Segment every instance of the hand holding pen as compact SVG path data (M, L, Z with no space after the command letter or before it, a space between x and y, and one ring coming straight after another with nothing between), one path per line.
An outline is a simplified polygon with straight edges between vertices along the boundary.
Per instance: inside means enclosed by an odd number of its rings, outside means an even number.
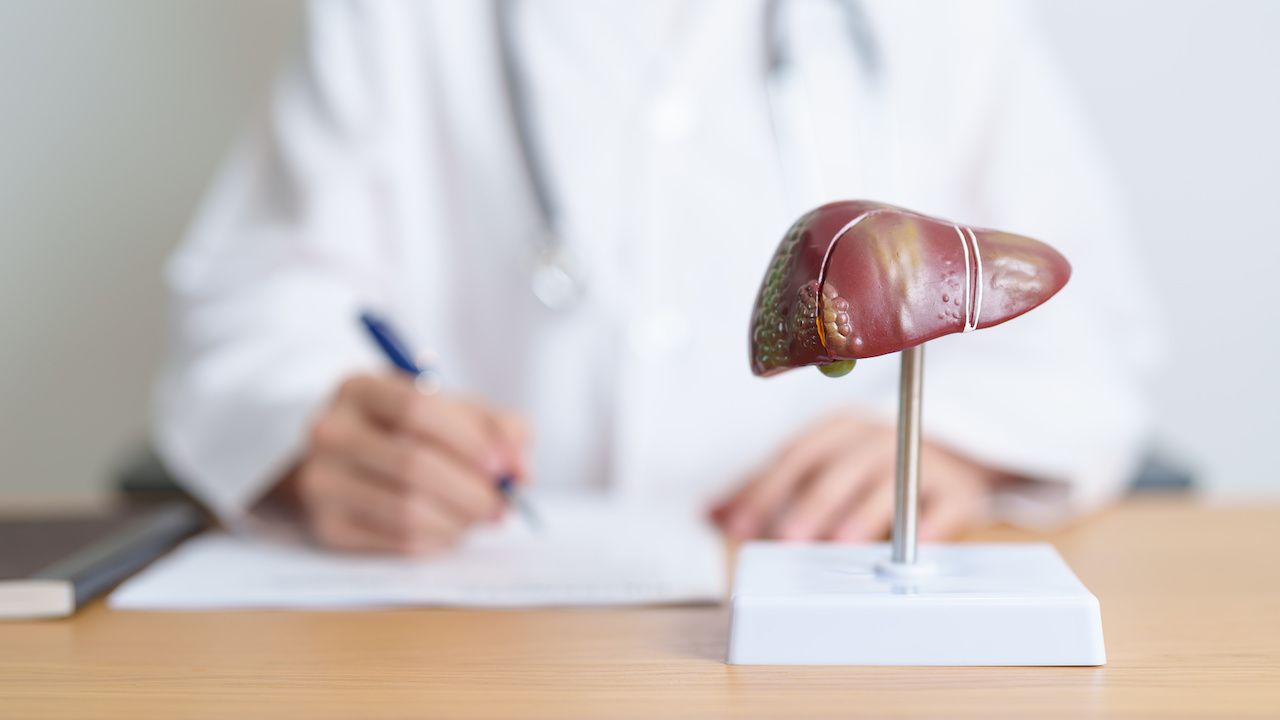
M295 497L315 538L327 546L351 551L427 553L448 547L476 524L495 521L505 514L511 493L526 477L527 430L519 416L449 392L423 393L407 370L352 376L344 381L327 406L316 417L301 460L283 484L285 493Z
M407 345L386 321L369 312L361 314L361 322L383 353L394 366L413 379L417 388L427 394L434 394L440 390L440 376L435 368L414 359ZM528 524L534 529L539 529L540 523L537 514L519 491L514 470L495 472L494 485L507 501L519 510ZM527 433L521 433L522 446ZM497 423L504 422L499 418ZM522 453L517 459L523 458Z

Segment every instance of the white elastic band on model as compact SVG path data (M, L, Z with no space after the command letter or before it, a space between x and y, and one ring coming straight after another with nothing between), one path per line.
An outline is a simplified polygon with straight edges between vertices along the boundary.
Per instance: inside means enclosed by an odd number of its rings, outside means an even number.
M970 329L977 329L979 322L982 305L984 279L981 253L976 236L972 228L966 227L965 229L969 235L976 266L976 275L973 287L977 290L974 302Z
M982 301L983 280L981 255L976 236L971 228L962 228L957 225L955 229L961 241L965 265L964 302L963 306L962 331L966 333L975 330L979 324ZM973 274L976 268L976 282ZM972 251L973 261L969 260Z

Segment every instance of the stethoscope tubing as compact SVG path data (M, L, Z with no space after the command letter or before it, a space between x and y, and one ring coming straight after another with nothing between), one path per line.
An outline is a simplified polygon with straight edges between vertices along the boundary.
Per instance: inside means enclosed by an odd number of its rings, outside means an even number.
M531 236L536 244L536 263L531 280L535 295L548 307L571 304L580 295L585 284L578 271L568 260L559 230L560 222L559 209L547 172L547 163L533 135L528 89L520 80L515 54L514 0L494 0L493 9L504 95L519 153L521 169L537 210L539 227ZM776 86L790 64L791 59L783 25L783 0L765 0L762 18L764 41L763 70L767 86L766 101L769 106L770 123L777 152L783 154L785 147ZM867 75L874 80L881 74L882 55L861 0L837 0L842 5L851 42ZM547 278L553 278L560 289L553 296L564 298L554 300L538 288L546 286Z

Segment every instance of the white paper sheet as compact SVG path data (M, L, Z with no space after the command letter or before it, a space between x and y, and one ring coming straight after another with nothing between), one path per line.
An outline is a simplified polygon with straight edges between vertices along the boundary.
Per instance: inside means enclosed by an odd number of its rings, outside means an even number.
M629 508L598 500L541 499L537 505L544 524L539 532L528 528L513 512L502 526L478 530L447 554L423 559L327 553L306 545L212 532L192 539L117 589L108 600L116 609L177 610L244 608L358 608L432 605L486 607L510 607L720 602L725 590L723 546L718 536L687 509Z

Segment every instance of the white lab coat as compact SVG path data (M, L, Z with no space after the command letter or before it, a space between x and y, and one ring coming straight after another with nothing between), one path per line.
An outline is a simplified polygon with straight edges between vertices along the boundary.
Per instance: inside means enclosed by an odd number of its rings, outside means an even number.
M1045 306L1004 326L931 342L926 360L925 434L986 462L1038 480L1006 490L999 508L1014 521L1050 521L1095 505L1117 491L1130 474L1147 425L1138 382L1154 351L1149 311L1116 210L1116 194L1035 29L1014 6L984 3L865 3L880 68L870 73L853 51L841 3L787 3L780 26L793 64L777 87L780 139L771 135L763 61L763 2L709 0L673 20L672 3L519 3L515 49L531 99L530 120L561 214L560 229L588 284L583 303L564 313L545 309L528 290L537 216L506 107L489 2L421 2L318 2L310 8L304 51L227 162L167 273L174 303L170 352L156 394L155 440L164 458L194 493L226 519L238 518L298 457L310 422L346 374L386 366L356 322L362 307L389 314L416 346L436 353L447 385L526 412L536 428L535 474L541 486L601 488L627 496L706 496L726 489L822 415L847 406L894 418L897 358L870 359L838 382L807 368L764 381L748 372L747 325L758 282L778 239L801 210L836 198L867 198L1043 239L1062 250L1076 270L1068 286Z

